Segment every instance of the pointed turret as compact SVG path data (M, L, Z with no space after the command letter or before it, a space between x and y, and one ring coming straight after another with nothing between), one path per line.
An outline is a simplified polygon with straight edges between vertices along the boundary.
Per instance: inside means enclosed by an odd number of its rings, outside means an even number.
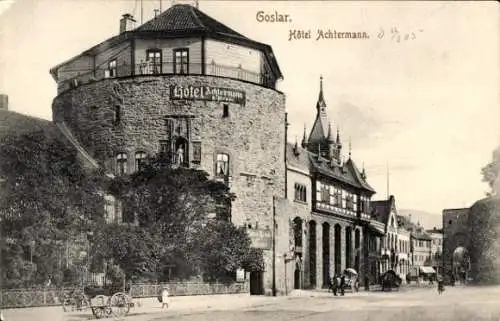
M315 149L318 143L322 144L321 148L324 152L328 152L327 138L328 134L328 118L326 112L326 104L324 99L323 90L323 77L320 77L320 86L319 97L316 105L317 111L316 118L311 130L308 141L309 145L312 149Z
M338 127L337 129L336 142L337 146L341 146L342 144L341 145L340 134Z
M302 147L306 149L308 145L308 141L306 131L306 126L304 123L304 129L303 136L301 144Z
M328 142L333 142L332 131L331 127L331 123L329 123L328 130L327 138Z
M320 76L320 90L316 108L317 108L318 113L326 113L326 103L324 99L323 90L323 78L324 77Z
M349 137L349 152L348 156L350 160L351 158L352 150L352 146L351 137Z
M297 137L296 137L294 146L293 151L296 156L297 156L301 153L299 153L298 145L298 141Z
M365 166L363 162L363 167L361 175L362 179L366 181L367 175L366 176Z

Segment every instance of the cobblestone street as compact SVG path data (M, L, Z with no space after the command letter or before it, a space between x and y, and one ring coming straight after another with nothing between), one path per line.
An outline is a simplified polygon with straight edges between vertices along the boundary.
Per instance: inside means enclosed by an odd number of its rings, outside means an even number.
M139 307L135 308L122 320L139 321L186 320L232 320L247 321L271 319L276 320L387 320L451 320L458 321L483 320L500 321L500 287L448 287L443 295L438 295L436 289L414 289L398 292L362 292L355 294L348 293L343 297L333 297L330 293L305 291L294 292L292 296L284 297L265 297L242 295L231 295L184 297L172 297L171 309L161 312L160 305L156 299L142 299ZM45 321L75 321L92 319L90 310L76 313L64 313L60 307L51 307L47 308L13 309L4 311L4 315L8 321L26 321L30 320Z

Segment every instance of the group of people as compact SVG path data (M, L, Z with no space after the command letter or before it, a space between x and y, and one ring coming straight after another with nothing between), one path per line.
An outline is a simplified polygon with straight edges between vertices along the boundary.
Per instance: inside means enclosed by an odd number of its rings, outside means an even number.
M345 289L347 286L346 279L346 275L342 274L343 275L337 274L330 279L329 289L333 292L334 296L337 296L337 293L340 292L340 295L343 296L345 295ZM354 290L357 291L359 284L356 277L354 281Z

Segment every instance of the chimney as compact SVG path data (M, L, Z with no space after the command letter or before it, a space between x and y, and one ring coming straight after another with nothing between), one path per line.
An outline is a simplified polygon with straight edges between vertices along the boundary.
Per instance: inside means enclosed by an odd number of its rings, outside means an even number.
M8 110L8 95L4 94L0 94L0 110Z
M132 15L128 14L124 14L122 17L122 19L120 21L120 34L124 32L129 31L135 28L135 21Z

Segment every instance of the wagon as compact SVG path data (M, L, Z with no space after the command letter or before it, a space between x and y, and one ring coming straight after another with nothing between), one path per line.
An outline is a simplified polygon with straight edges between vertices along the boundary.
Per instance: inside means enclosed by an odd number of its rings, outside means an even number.
M127 314L134 305L131 296L126 293L130 289L123 289L123 287L106 285L104 286L88 286L84 288L84 293L90 300L90 307L95 318L98 319L111 316L115 317L121 317Z

